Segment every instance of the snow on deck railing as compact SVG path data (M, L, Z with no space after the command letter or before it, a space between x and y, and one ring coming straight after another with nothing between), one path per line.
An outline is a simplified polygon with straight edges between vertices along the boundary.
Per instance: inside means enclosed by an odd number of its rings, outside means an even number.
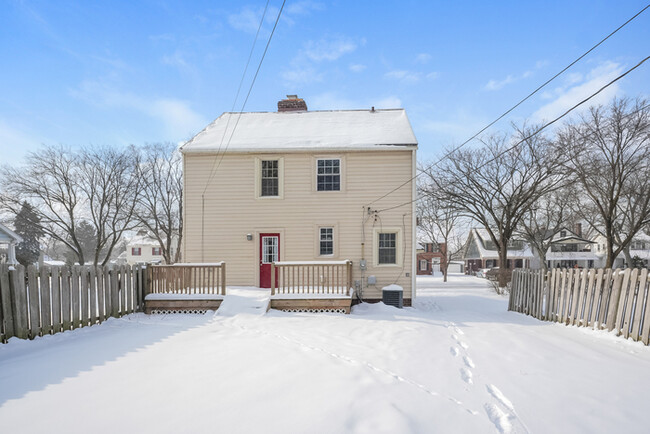
M159 294L216 294L225 295L226 279L226 265L224 261L215 263L183 263L168 265L158 265L149 267L150 271L149 277L150 281L149 289L148 293Z
M650 275L647 269L555 269L550 271L519 269L513 271L512 284L508 309L529 315L539 319L563 323L567 325L586 326L609 331L648 345L650 340L650 305L647 301L650 296Z
M348 260L340 261L279 261L271 264L271 295L280 294L332 294L349 296L352 283L352 261Z

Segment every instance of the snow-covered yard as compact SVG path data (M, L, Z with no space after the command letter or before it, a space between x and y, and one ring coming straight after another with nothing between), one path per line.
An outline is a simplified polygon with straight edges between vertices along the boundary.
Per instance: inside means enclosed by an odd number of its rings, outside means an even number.
M437 277L418 277L418 297L415 307L400 310L382 305L359 305L351 315L285 313L245 307L245 299L232 296L219 315L132 315L108 321L100 325L29 341L14 339L0 347L0 433L172 432L371 433L441 432L446 433L519 432L648 432L650 427L645 414L650 383L650 348L602 333L540 321L507 311L507 299L490 293L485 280L458 275L445 284Z

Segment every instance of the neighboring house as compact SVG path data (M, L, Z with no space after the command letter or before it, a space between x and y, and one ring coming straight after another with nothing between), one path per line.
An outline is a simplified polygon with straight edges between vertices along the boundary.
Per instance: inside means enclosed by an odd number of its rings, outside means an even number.
M9 264L14 265L18 263L16 259L15 250L16 245L24 240L21 237L5 226L0 223L0 245L6 246L7 250L7 255L4 261Z
M419 243L417 251L417 275L430 275L444 270L446 248L444 243L433 243L430 242L426 243Z
M126 244L126 253L125 257L119 256L117 261L115 262L120 263L121 260L125 260L127 264L131 265L139 263L162 263L164 260L159 242L146 231L141 230L132 238Z
M630 255L632 258L637 257L640 259L645 267L650 267L650 236L644 233L640 233L635 236L630 244ZM600 259L596 267L603 267L606 260L606 250L607 242L605 237L600 234L594 237L596 253ZM612 268L624 268L631 267L633 264L627 264L623 253L621 252L615 259Z
M181 148L184 167L184 225L183 259L191 263L224 261L227 265L227 285L271 287L270 263L280 261L324 261L351 260L354 286L363 288L362 297L369 301L382 299L382 287L395 283L403 288L404 305L408 305L414 296L415 262L415 182L408 182L415 177L417 142L404 109L308 111L305 102L294 95L278 103L278 112L224 113Z
M602 256L597 254L594 247L597 243L582 237L581 225L577 225L574 231L564 228L551 236L551 244L545 256L546 261L548 268L592 268L600 264Z
M480 269L489 268L500 267L498 252L486 229L472 228L465 245L464 253L464 257L466 273L471 274ZM507 268L529 268L534 256L528 244L521 240L512 239L508 245L507 260Z

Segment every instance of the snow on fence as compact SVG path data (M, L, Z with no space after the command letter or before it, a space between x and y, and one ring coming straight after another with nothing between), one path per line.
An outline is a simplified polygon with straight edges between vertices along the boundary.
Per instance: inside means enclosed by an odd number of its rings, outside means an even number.
M110 317L119 317L142 309L146 272L141 266L126 266L112 267L104 266L40 267L29 266L26 271L22 265L12 266L0 265L0 342L6 342L11 336L25 339L83 327L103 322Z
M271 267L271 295L280 294L336 294L349 296L352 282L352 260L342 261L315 261L293 262L272 262Z
M194 263L149 266L149 270L150 287L147 293L156 294L214 294L225 295L226 281L226 265L224 261L218 263L192 264Z
M570 325L585 326L612 331L619 335L649 345L650 333L650 278L648 269L554 269L546 273L542 270L516 269L513 273L509 304L509 310L526 314L542 320L558 322Z

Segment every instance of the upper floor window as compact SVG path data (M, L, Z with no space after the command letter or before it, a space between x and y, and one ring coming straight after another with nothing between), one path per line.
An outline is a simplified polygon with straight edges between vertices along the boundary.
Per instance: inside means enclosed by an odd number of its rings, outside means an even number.
M161 248L159 247L152 247L152 255L155 256L161 256L162 254Z
M278 160L261 160L261 175L260 196L279 196L279 164Z
M320 228L319 240L320 250L320 255L333 255L334 251L333 246L333 228L329 227L324 228Z
M132 250L132 256L140 256L141 254L141 248L139 247L133 247Z
M317 191L339 191L341 182L341 168L340 159L317 159Z
M561 232L560 230L560 237L564 238L565 236L566 238L567 234L566 230L562 230Z

